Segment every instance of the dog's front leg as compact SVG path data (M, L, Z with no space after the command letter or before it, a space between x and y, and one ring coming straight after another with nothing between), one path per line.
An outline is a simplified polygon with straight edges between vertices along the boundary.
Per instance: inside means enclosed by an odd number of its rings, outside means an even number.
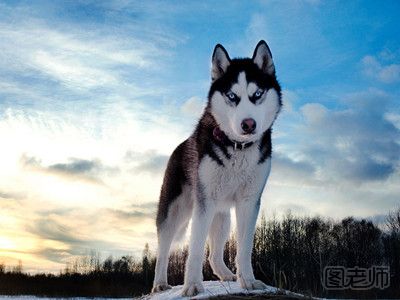
M237 270L237 277L240 283L241 287L249 290L258 289L263 289L267 287L262 281L255 279L251 262L251 257L253 245L255 226L259 210L260 202L260 198L251 198L249 199L241 199L236 204L237 235L237 254L236 258Z
M185 296L193 296L204 291L204 288L202 283L203 279L202 269L204 257L204 248L207 235L214 213L214 204L206 201L201 200L194 203L191 232L188 258L186 263L184 285L182 295Z

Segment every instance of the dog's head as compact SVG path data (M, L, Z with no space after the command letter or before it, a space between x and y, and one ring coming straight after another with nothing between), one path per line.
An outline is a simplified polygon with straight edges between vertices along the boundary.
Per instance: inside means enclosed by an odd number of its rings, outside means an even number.
M208 106L211 113L214 117L220 128L231 139L240 142L253 142L261 138L264 132L271 127L279 112L281 107L281 89L275 75L275 68L270 50L265 41L260 41L256 47L252 58L230 59L228 54L224 47L219 44L215 47L212 58L212 71L211 69L212 82L208 98L209 100Z

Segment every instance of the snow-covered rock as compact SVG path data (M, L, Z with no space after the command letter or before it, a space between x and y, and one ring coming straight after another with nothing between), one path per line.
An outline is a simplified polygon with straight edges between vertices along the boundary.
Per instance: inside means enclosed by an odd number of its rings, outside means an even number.
M267 288L262 290L253 290L249 291L241 288L239 282L229 281L224 282L220 281L204 281L203 283L205 291L191 298L189 297L182 297L182 289L183 285L175 286L169 290L144 296L139 299L144 300L175 300L198 299L206 299L210 297L215 296L235 294L246 294L250 295L261 294L281 294L303 296L270 286L267 286Z

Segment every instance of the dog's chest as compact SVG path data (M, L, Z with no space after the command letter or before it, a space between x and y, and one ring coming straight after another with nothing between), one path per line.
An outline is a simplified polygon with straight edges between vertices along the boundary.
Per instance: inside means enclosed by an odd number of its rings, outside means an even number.
M242 192L246 193L246 189L250 191L256 189L261 182L265 182L265 180L259 177L266 177L261 170L266 167L258 164L259 156L259 151L256 147L252 147L253 149L230 151L231 156L228 160L225 156L222 160L224 165L222 166L218 164L208 156L205 156L202 160L199 167L199 177L207 196L219 201L227 201L232 200L237 192Z

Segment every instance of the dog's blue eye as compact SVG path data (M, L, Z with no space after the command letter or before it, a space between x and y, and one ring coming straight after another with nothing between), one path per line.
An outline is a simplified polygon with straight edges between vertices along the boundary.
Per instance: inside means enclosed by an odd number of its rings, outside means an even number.
M230 92L226 93L226 95L230 101L235 101L236 100L236 96L233 92Z
M256 98L260 98L264 92L264 90L260 89L259 90L258 89L254 95Z

